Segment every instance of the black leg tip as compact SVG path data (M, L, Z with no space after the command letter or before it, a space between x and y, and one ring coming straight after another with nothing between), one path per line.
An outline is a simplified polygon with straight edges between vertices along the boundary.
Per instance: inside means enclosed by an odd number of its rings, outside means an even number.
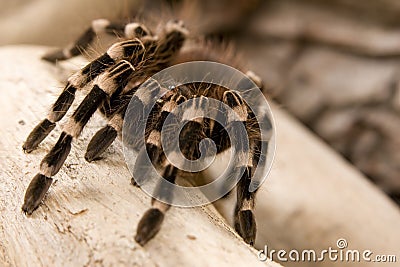
M164 217L164 215L160 210L153 208L147 211L143 216L139 222L135 239L136 242L143 246L157 234L161 227Z
M30 153L36 149L37 148L29 147L29 145L25 142L22 147L22 148L25 154L26 153Z
M35 141L30 135L27 140L26 140L22 146L24 153L30 153L35 150L38 146L40 142L38 139L38 137Z
M136 178L136 179L132 177L131 180L131 184L136 187L140 188L143 183L144 183L144 180L136 180L139 178Z
M49 119L45 119L39 123L30 133L22 147L24 151L24 152L29 153L36 149L38 146L55 127L56 125L55 123L48 120Z
M90 163L94 161L99 160L102 158L100 157L95 157L95 156L88 153L86 153L84 157L86 161Z
M101 155L113 142L117 136L118 134L116 130L112 127L108 125L98 131L93 137L89 143L86 151L85 156L86 161L91 162L95 160L101 159Z
M64 50L59 50L45 54L42 58L42 59L51 63L55 63L59 60L63 60L67 59L64 54L63 51Z
M22 210L25 214L30 215L36 210L39 206L50 186L53 180L52 178L49 178L41 174L37 174L32 180L29 185L26 191L24 199L24 203L22 207Z
M235 228L237 227L240 229L239 233L242 237L244 241L252 246L254 245L256 234L256 222L252 211L250 210L241 210L243 211L239 211L238 217L239 221L239 225L237 226L235 224Z
M35 207L34 206L27 204L29 203L24 203L22 207L22 211L23 211L25 215L31 215L35 209L36 210L38 207L39 206Z
M143 246L148 242L141 237L142 236L137 235L135 237L135 241L141 246Z
M136 187L140 187L139 186L135 179L133 178L131 178L131 184Z

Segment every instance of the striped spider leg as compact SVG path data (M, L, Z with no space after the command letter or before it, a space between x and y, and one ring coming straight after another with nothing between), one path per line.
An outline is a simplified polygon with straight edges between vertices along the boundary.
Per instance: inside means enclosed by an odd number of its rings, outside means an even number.
M28 153L34 150L55 127L57 122L62 119L75 99L75 93L77 90L81 90L109 68L124 58L138 57L133 55L139 54L143 54L145 49L142 42L138 39L131 40L117 43L110 47L107 52L102 55L88 64L69 78L67 83L63 91L59 96L53 105L47 117L36 126L32 131L23 145L24 151Z
M71 148L72 139L79 137L81 131L95 111L104 104L106 100L116 94L124 93L123 90L131 79L139 81L166 67L182 46L186 36L187 32L180 21L170 21L166 26L160 37L143 37L142 40L137 39L120 42L113 45L106 53L90 63L71 77L68 81L67 85L53 106L47 118L34 128L23 145L23 149L27 152L34 150L38 145L55 127L55 123L63 117L74 100L75 91L92 82L94 86L69 119L62 132L56 144L44 158L40 165L40 172L33 178L26 191L22 210L29 215L38 207L53 180L51 177L57 173L63 164Z
M70 151L72 141L77 138L95 111L100 110L109 122L94 135L88 145L85 158L89 162L99 158L121 132L128 105L133 105L143 110L150 107L152 100L162 91L166 93L154 106L148 118L138 112L129 126L132 130L127 140L134 144L141 135L135 132L135 124L147 120L144 144L138 148L139 152L134 168L148 168L142 159L146 156L164 179L155 187L150 209L145 212L138 224L135 239L140 245L144 245L158 233L173 197L173 191L168 184L175 184L177 177L188 175L187 171L181 170L168 160L161 142L161 135L166 119L171 116L176 123L182 123L184 126L179 134L179 147L183 155L190 160L200 159L200 142L207 137L215 142L218 154L232 147L227 131L222 125L211 119L202 117L210 99L215 99L232 109L236 116L226 113L219 113L228 130L243 125L249 139L248 148L242 147L235 152L239 163L231 172L241 174L236 186L237 200L234 215L235 230L242 236L245 242L253 245L256 234L256 223L253 211L256 191L250 190L256 168L265 163L265 150L261 151L262 143L260 131L261 127L252 111L238 92L218 86L200 83L182 85L170 90L163 88L155 81L147 78L179 61L179 54L188 33L180 21L171 21L166 24L162 31L154 35L145 27L137 23L123 24L116 24L103 20L96 20L88 30L71 46L46 55L44 59L51 62L68 59L80 54L81 50L87 49L97 34L102 33L122 36L129 39L112 45L106 52L70 77L63 91L53 105L47 117L34 128L23 145L23 149L28 153L36 149L64 116L75 99L75 92L90 86L91 89L66 123L57 142L41 162L39 173L33 178L26 191L22 210L27 214L31 214L40 204L53 181L52 177L58 173ZM193 100L190 105L177 116L172 113L176 107L188 100ZM132 184L137 185L149 177L141 170L142 177L132 177ZM257 85L261 85L260 79L251 72L246 73Z
M97 131L88 144L86 152L84 157L86 161L91 162L95 160L100 159L102 153L111 145L118 135L122 133L123 119L130 100L132 96L137 90L138 86L133 87L135 88L128 89L124 89L124 94L119 95L114 99L111 100L107 107L103 107L102 113L107 117L108 121L107 125Z
M25 213L30 214L37 208L53 180L51 177L58 173L70 151L72 140L78 138L83 128L97 109L107 97L111 95L118 90L120 86L126 83L135 69L128 61L122 60L121 61L100 75L95 81L91 90L80 104L64 127L58 141L44 158L40 165L40 171L32 180L26 192L23 206L22 208Z
M227 127L235 128L239 123L244 126L249 136L250 148L237 151L240 163L233 171L243 173L237 185L237 204L235 210L235 229L245 241L253 246L256 234L256 224L253 212L255 192L250 192L249 188L252 177L252 170L259 162L259 152L258 148L259 130L255 124L255 119L239 94L234 91L218 88L214 91L200 84L194 84L188 95L188 87L180 86L173 90L173 95L160 106L155 106L154 118L149 118L155 123L147 125L145 148L142 148L136 161L133 173L141 173L141 177L134 177L140 181L147 178L142 176L147 172L136 172L137 168L143 168L141 157L148 156L152 163L156 167L163 178L155 188L151 202L152 207L144 214L139 222L135 239L139 244L144 245L157 234L161 227L166 212L170 207L171 200L173 196L173 188L168 186L168 182L174 184L177 177L184 172L171 164L166 157L161 142L161 130L167 117L172 115L174 119L181 122L184 126L179 135L179 147L184 156L191 161L200 158L200 143L205 137L213 140L217 148L217 153L220 153L231 146L227 132L216 123L210 123L209 119L201 117L207 107L207 102L209 98L217 99L228 106L236 113L235 117L226 115L225 119ZM187 99L194 99L190 106L185 109L182 116L177 118L170 112ZM134 185L138 184L133 180Z
M68 46L63 49L54 51L47 54L41 58L45 60L54 63L62 60L66 60L79 55L89 47L97 36L101 34L105 34L110 35L113 37L120 37L128 39L141 38L145 36L151 35L150 31L143 25L136 22L124 24L111 22L106 19L98 19L92 21L91 26L72 44Z
M74 100L76 91L82 89L100 74L120 60L126 59L133 64L138 64L135 76L138 82L168 66L171 60L182 46L187 32L180 21L176 22L168 22L160 38L147 36L143 37L141 42L138 38L117 43L111 46L106 53L96 59L70 77L63 91L53 105L46 119L40 122L32 131L23 145L24 151L28 153L34 150L55 127L57 122L61 120L68 110Z

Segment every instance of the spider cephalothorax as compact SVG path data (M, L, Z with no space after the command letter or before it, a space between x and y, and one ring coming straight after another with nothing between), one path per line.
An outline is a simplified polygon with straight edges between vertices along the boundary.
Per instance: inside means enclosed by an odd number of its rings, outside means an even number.
M153 34L144 26L137 23L122 25L111 23L105 20L96 20L92 25L73 46L47 55L43 59L53 62L67 59L80 54L81 49L86 49L98 33L116 34L128 39L114 44L102 55L70 77L63 91L53 105L48 116L33 129L22 148L27 152L33 151L65 115L75 98L75 92L89 85L91 89L64 126L58 141L41 162L39 172L32 180L26 192L22 210L30 215L39 205L53 181L52 177L58 173L70 151L73 139L78 138L83 128L96 110L100 110L108 120L108 124L97 132L89 143L85 157L86 161L94 161L110 145L122 130L123 121L129 103L140 107L148 105L157 92L146 87L145 81L154 74L182 60L183 54L181 50L188 35L187 31L181 21L169 21L160 33ZM165 180L171 183L183 172L167 161L160 139L160 133L166 118L177 105L189 100L193 100L191 105L184 111L180 119L188 121L179 136L180 148L187 159L197 159L200 153L199 144L205 138L210 138L216 145L218 154L231 146L227 133L221 125L209 119L196 116L192 118L189 114L201 114L208 99L216 99L233 110L237 116L222 114L227 127L234 127L237 123L245 126L249 139L249 149L238 156L242 161L239 167L242 174L237 186L237 202L234 221L236 231L250 244L254 243L256 232L256 225L253 213L255 191L249 190L254 168L260 162L261 140L259 127L254 115L239 93L228 88L199 82L178 86L172 89L158 101L147 119L144 150ZM135 240L143 245L159 231L165 213L171 206L157 198L152 198L152 207L143 216L138 225ZM162 182L156 189L155 195L161 195L170 199L172 192L164 192ZM256 76L248 72L249 77L259 82ZM135 177L136 182L147 177ZM138 114L135 121L142 120ZM136 122L132 121L133 129Z

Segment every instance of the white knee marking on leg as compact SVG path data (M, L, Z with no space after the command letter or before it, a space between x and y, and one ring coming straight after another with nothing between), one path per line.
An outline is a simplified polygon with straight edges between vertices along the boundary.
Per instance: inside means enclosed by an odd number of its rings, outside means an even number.
M135 94L143 104L144 105L148 105L153 99L152 100L152 95L158 94L154 97L158 97L167 91L167 89L163 88L157 81L153 79L149 79L142 84Z
M153 99L152 98L152 91L157 90L155 87L154 89L153 86L161 86L157 83L159 82L155 82L158 84L149 84L152 88L149 88L149 87L145 85L145 86L142 85L140 89L137 91L135 95L139 98L144 105L148 105Z
M249 154L251 154L246 151L236 151L236 155L235 157L237 158L238 162L239 162L244 165L246 165L243 167L247 167L248 160L249 158Z
M95 33L99 33L104 32L105 28L110 25L110 22L108 20L104 19L97 19L92 21L92 28Z
M74 46L70 46L65 48L64 48L62 52L65 58L71 58L72 56L71 51L73 47Z
M169 209L170 205L164 203L157 200L154 200L153 204L152 205L153 208L155 208L159 210L163 213L164 213Z
M46 162L42 162L40 165L40 174L41 174L47 177L51 177L52 169Z
M248 152L248 157L247 166L251 168L252 166L253 168L253 160L254 156L251 150Z
M177 106L176 102L172 101L169 101L162 106L162 111L172 112Z
M135 38L136 36L135 29L138 27L140 27L140 24L138 23L130 23L125 26L124 33L127 38Z
M113 116L109 122L109 125L114 128L117 132L120 132L122 129L123 122L123 118L122 118L121 114L117 114Z
M146 105L151 101L151 96L150 92L144 89L142 90L138 90L136 94L136 95L143 104Z
M248 113L247 111L247 107L244 105L240 105L233 108L233 112L231 111L228 112L228 122L239 121L237 120L244 122L247 120Z
M160 132L156 130L152 130L148 138L146 143L156 145L154 146L160 147L161 134Z
M81 72L82 71L79 71L75 73L68 78L68 82L74 87L77 89L79 89L81 86L83 80L83 76Z
M143 51L145 50L145 46L144 46L142 41L136 38L132 39L134 40L130 40L122 42L117 43L111 46L107 51L107 53L111 58L115 60L122 59L124 56L125 47L134 46L138 47L137 48L135 51L135 52L139 53L139 51ZM135 56L135 54L132 55Z
M124 53L124 49L121 45L120 43L117 43L113 45L107 50L107 53L112 59L117 60L123 57Z
M254 206L254 202L255 201L251 200L244 199L243 202L242 207L239 209L242 211L249 210L253 210ZM244 190L248 190L247 188Z
M47 118L50 122L55 123L56 121L56 115L54 111L52 109L48 114Z
M215 122L215 120L210 120L209 123L209 128L211 132L214 130Z
M111 95L116 89L117 85L114 80L110 77L109 76L109 72L107 72L97 77L94 83L96 85L102 90L109 95Z
M176 21L170 21L166 23L165 29L166 33L177 32L179 32L186 36L190 33L189 32L184 26L182 21L174 22Z
M252 71L247 71L246 73L246 77L247 75L258 87L262 87L262 79Z
M82 130L82 127L79 122L74 121L72 117L71 119L69 119L67 123L63 126L63 131L68 134L72 136L73 138L77 138L80 134Z

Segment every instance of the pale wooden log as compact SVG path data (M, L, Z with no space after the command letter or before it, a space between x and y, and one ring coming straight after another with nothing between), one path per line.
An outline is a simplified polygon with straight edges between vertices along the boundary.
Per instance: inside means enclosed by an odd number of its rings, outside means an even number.
M275 118L277 137L277 151L274 164L270 175L257 193L255 214L257 219L258 233L256 241L256 248L262 249L267 244L269 251L283 249L287 252L293 249L300 251L308 249L313 249L318 253L330 247L337 249L336 241L341 238L345 238L349 246L345 249L354 250L358 249L361 253L365 250L371 250L373 254L372 258L376 255L394 255L398 258L396 263L385 263L381 265L375 262L334 262L326 259L320 262L285 262L284 266L399 266L400 256L400 211L398 206L358 171L313 134L297 122L281 109L275 107L273 110ZM216 202L217 209L229 220L232 216L232 210L235 194L231 194L230 198ZM217 175L217 168L212 167L212 176ZM222 164L217 161L214 165ZM278 261L275 254L274 260Z
M29 219L21 211L24 192L30 180L38 170L39 163L45 154L55 142L60 130L60 126L47 138L37 151L25 155L20 147L33 126L45 116L47 110L63 86L57 79L60 69L40 60L40 56L49 48L22 47L4 47L0 49L0 57L2 61L0 65L0 134L0 266L281 266L272 262L262 262L258 260L256 250L246 245L225 222L212 206L197 208L171 208L158 235L144 247L139 246L133 239L139 218L150 206L150 197L130 184L130 174L125 165L120 142L116 141L108 151L103 160L90 164L83 159L87 143L92 135L104 121L100 116L96 116L90 121L81 138L75 142L65 165L55 177L57 181L51 188L44 202ZM64 69L78 68L82 62L74 61L64 64Z

